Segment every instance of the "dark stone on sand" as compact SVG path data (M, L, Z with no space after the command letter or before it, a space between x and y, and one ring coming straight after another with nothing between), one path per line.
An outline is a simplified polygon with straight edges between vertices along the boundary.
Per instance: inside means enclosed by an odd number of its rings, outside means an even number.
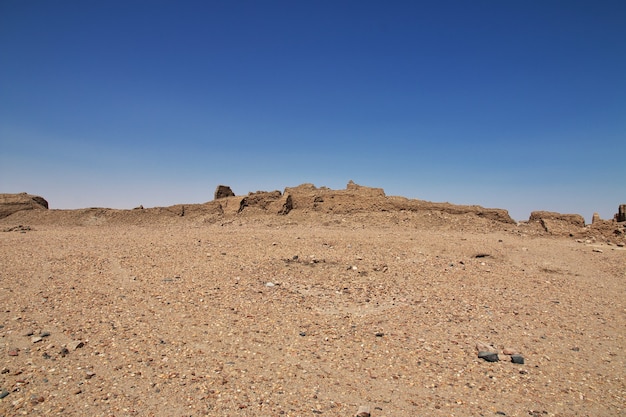
M517 364L524 364L524 360L523 356L519 355L512 355L511 358L511 362Z
M488 362L495 362L499 361L499 358L497 353L493 352L478 352L478 357Z

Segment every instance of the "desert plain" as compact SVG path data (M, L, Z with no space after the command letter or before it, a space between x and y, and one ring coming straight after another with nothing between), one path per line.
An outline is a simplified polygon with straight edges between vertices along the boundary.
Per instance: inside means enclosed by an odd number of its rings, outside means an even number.
M20 210L0 220L0 416L354 416L359 413L372 416L623 416L626 412L626 258L624 224L611 219L585 226L554 214L526 222L509 221L502 212L473 207L419 203L388 197L375 190L349 184L345 192L307 187L244 197L230 196L204 204L129 210L94 208L75 210ZM492 363L478 356L487 348L499 359Z

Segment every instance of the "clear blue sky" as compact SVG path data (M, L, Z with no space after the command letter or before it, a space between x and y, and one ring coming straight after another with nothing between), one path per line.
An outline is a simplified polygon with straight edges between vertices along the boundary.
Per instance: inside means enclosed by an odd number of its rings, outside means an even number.
M626 203L626 1L338 1L162 1L154 0L96 1L0 0L0 192L27 192L45 197L53 208L162 206L210 201L217 184L229 184L237 194L294 186L306 182L342 190L350 179L360 184L384 188L389 195L508 209L514 219L527 219L531 210L547 210L611 218L620 203Z

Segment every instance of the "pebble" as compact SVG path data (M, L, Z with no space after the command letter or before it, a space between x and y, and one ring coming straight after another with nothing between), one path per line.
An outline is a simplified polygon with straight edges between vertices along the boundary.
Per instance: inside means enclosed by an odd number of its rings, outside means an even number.
M33 343L37 343L43 340L43 338L38 336L35 336L31 338L31 342Z
M85 377L87 378L85 379L90 379L94 377L96 375L95 372L91 371L87 371Z
M52 334L51 333L47 331L44 331L40 333L40 335L42 338L44 337L48 337Z
M488 362L495 362L499 361L499 358L497 353L493 352L484 352L484 351L478 353L478 357Z
M68 344L68 349L73 350L75 350L84 346L84 342L80 341L73 341Z
M268 282L264 285L267 287L273 287L276 285L272 282Z
M505 348L502 353L505 355L515 355L520 353L516 350L511 348Z
M18 356L19 352L19 349L13 349L8 352L9 357L10 356Z
M594 247L593 252L599 253L603 253L604 252L600 249L595 248Z
M7 397L9 395L9 391L5 390L1 390L0 393L0 399Z
M492 346L486 343L482 342L477 342L476 345L476 350L479 352L493 352L497 350Z
M371 415L369 406L360 406L358 409L356 416L357 417L370 417Z

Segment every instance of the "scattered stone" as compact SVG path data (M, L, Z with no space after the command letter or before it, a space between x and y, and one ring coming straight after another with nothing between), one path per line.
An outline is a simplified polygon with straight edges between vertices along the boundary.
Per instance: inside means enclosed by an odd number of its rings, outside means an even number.
M273 287L276 285L272 282L268 282L264 285L267 287Z
M495 362L499 361L499 358L497 353L493 352L478 352L478 357L488 362Z
M47 331L44 331L40 333L40 337L48 337L52 334L51 333Z
M91 371L87 371L85 375L86 380L87 379L90 379L94 377L96 374L95 372Z
M9 368L5 368L7 367L3 368L2 369L0 372L0 374L6 374L10 372Z
M524 360L523 356L522 356L518 354L511 356L511 362L517 364L524 364Z
M299 335L303 337L307 335L306 334L305 332L300 332Z
M382 332L379 332L375 333L375 336L378 337L383 337L384 335L384 333Z
M603 253L603 251L601 249L595 248L594 247L593 252L599 253Z
M31 329L26 330L23 334L23 336L29 337L34 335L34 331Z
M78 388L74 390L73 393L75 395L81 394L82 393L82 389L80 388Z
M520 353L516 350L511 348L504 348L502 352L505 355L515 355Z
M357 417L370 417L371 415L369 406L365 406L361 405L363 406L359 406L356 416Z
M63 347L59 353L60 356L63 357L67 356L69 354L69 350L65 347L64 348Z
M73 341L68 344L68 349L71 350L75 350L84 347L84 342L80 341Z
M19 352L19 349L15 348L17 349L13 349L8 352L8 355L11 356L18 356Z
M9 391L3 389L3 390L0 391L0 399L2 399L8 396L9 395Z
M31 338L31 342L33 343L37 343L43 340L43 338L38 336L35 336Z

